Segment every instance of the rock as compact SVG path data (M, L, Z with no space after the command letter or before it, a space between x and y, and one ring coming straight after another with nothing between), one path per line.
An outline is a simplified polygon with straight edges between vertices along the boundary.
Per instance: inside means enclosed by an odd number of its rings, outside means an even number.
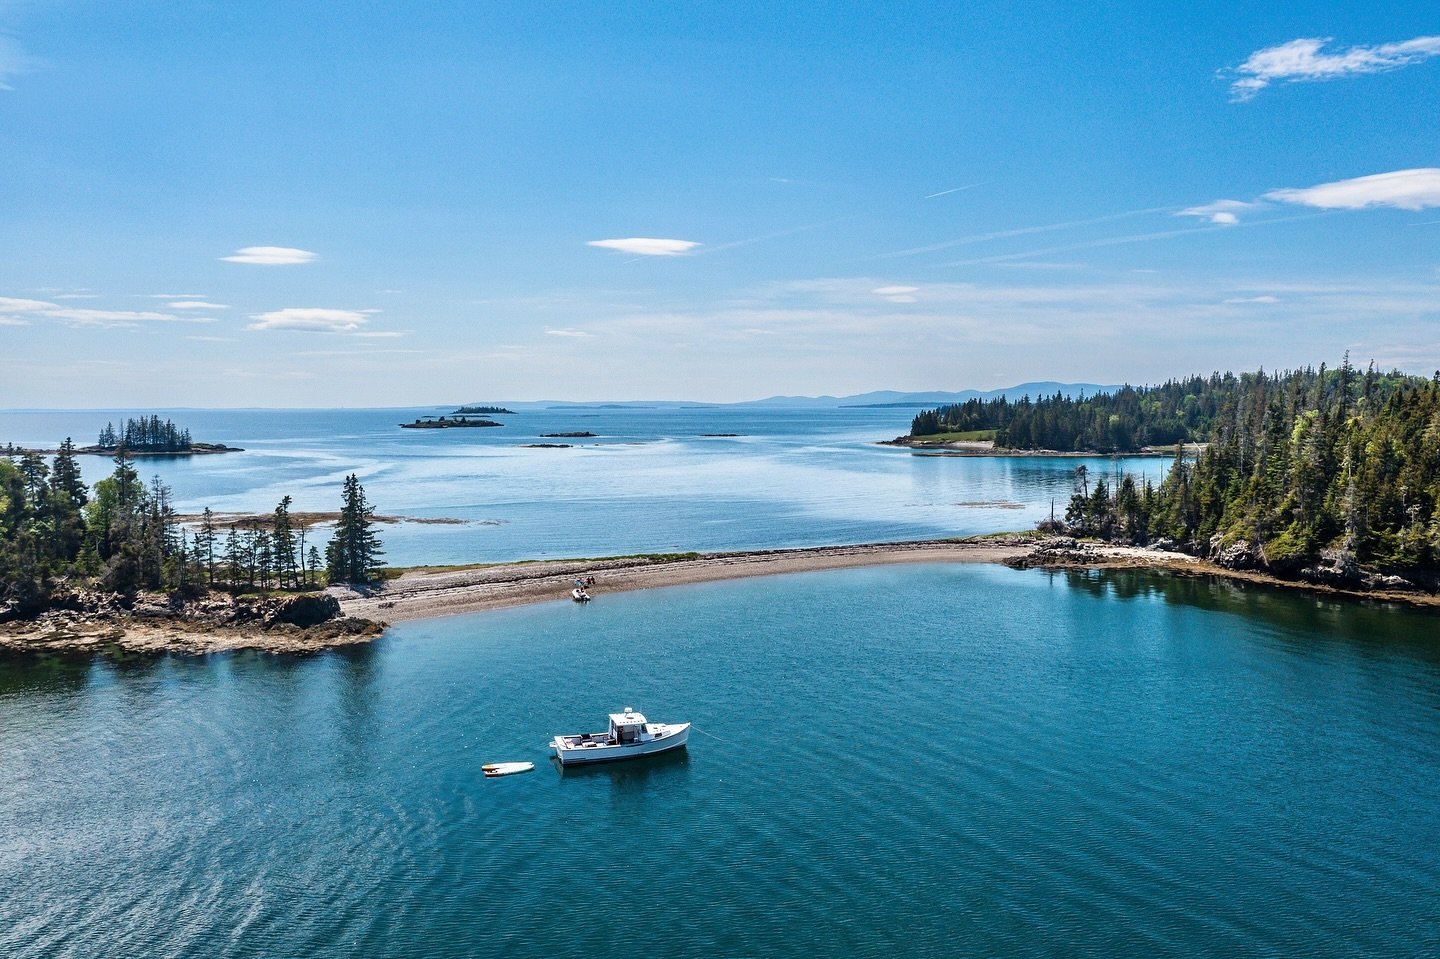
M341 609L338 599L331 595L321 593L295 596L282 601L264 617L268 623L283 623L305 628L316 626L334 619L340 615Z

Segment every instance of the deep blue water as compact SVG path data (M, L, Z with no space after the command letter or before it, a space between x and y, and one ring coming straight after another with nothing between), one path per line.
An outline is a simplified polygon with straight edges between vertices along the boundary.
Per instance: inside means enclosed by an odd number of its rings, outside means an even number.
M139 462L142 476L158 475L170 487L181 511L270 512L284 495L293 496L295 510L337 511L343 477L354 471L379 514L463 520L459 525L398 524L380 529L392 565L443 564L675 551L772 548L929 538L1029 528L1069 499L1074 468L1083 461L1095 476L1127 471L1159 479L1168 465L1166 459L940 458L875 444L907 432L914 409L767 409L704 407L547 409L515 407L499 429L401 430L397 424L443 410L159 410L201 440L245 448L243 453ZM0 413L0 443L51 448L67 435L91 444L104 425L137 413L123 412ZM85 474L92 483L110 471L108 458L84 457ZM593 431L595 439L541 439L541 433ZM570 449L527 449L526 443L575 443Z
M847 570L691 586L407 624L366 650L297 660L248 654L128 663L0 660L0 954L13 957L214 956L1433 956L1440 952L1440 644L1432 615L1272 591L1128 573L1060 574L975 565ZM541 748L552 734L595 727L623 704L697 728L686 754L561 775ZM534 774L484 781L484 761L534 759Z

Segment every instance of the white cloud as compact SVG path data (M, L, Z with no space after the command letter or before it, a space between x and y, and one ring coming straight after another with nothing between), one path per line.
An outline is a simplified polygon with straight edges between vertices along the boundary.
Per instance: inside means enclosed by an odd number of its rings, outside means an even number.
M268 246L253 246L239 249L232 255L220 257L221 261L257 265L294 265L308 263L316 259L317 254L302 249Z
M320 308L286 308L280 310L254 315L255 322L247 327L252 330L280 330L325 333L355 333L368 321L367 311Z
M1271 83L1277 81L1300 82L1325 80L1388 71L1419 62L1440 54L1440 36L1423 36L1404 41L1373 46L1356 46L1330 53L1322 53L1321 49L1333 38L1302 38L1256 51L1232 73L1239 76L1231 84L1232 103L1249 101Z
M897 285L874 288L871 292L891 302L898 303L916 303L918 298L913 295L918 291L918 287Z
M44 301L4 297L0 297L0 310L11 312L38 312L57 307L55 304Z
M1418 168L1366 176L1303 188L1278 189L1264 195L1264 199L1324 209L1359 209L1372 206L1390 207L1413 211L1440 206L1440 168Z
M8 314L21 314L36 318L56 320L77 326L111 327L120 326L132 326L142 322L186 322L199 323L214 322L210 317L183 317L168 313L152 311L108 310L68 307L54 302L0 296L0 310Z
M1207 218L1211 223L1220 225L1233 226L1239 223L1237 214L1254 208L1257 204L1227 199L1222 199L1211 203L1192 207L1179 211L1176 216L1191 216Z
M1225 299L1223 303L1232 305L1245 304L1272 304L1280 302L1280 298L1270 295L1260 295L1248 297L1237 297Z
M104 326L131 325L138 322L214 322L208 317L179 317L169 314L151 311L129 311L78 309L56 307L43 311L41 315L83 326Z
M682 255L702 244L694 241L653 238L622 238L587 241L587 245L627 253L646 256L671 256Z
M545 335L576 338L593 338L594 334L585 331L569 329L545 329Z
M23 319L18 317L4 316L0 316L0 326L22 326L29 325L29 321Z
M168 303L167 307L171 309L182 310L221 310L230 308L226 305L211 303L198 300L180 300Z

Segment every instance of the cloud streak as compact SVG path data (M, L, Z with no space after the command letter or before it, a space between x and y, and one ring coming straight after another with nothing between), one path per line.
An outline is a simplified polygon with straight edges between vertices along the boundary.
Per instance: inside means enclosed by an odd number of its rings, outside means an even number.
M676 239L634 237L586 241L587 245L640 256L676 256L683 255L702 244L698 242Z
M21 298L0 297L0 312L20 322L7 325L20 325L28 323L31 318L55 320L73 326L94 327L132 327L142 323L155 322L178 322L201 323L213 322L213 318L202 316L178 316L174 314L154 311L108 310L70 307L54 302Z
M1273 82L1311 82L1390 71L1440 55L1440 36L1421 36L1409 40L1372 46L1355 46L1331 52L1321 51L1333 38L1301 38L1257 51L1230 73L1236 76L1230 88L1232 102L1247 102Z
M317 259L317 253L295 248L268 246L252 246L242 248L230 255L218 258L223 261L243 264L273 266L282 265L296 265L309 263Z
M279 310L253 315L254 321L246 329L261 331L289 331L313 333L357 333L368 321L367 311L324 308L285 308Z

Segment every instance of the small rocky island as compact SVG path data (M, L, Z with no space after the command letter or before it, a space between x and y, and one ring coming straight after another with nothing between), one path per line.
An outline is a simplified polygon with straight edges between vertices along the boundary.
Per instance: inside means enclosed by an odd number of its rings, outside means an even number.
M541 434L541 438L595 438L597 434L587 431L572 431L570 432L560 432Z
M488 427L500 427L504 424L489 419L460 416L448 417L443 415L438 417L425 417L417 418L414 422L399 424L401 428L415 429L483 428Z

